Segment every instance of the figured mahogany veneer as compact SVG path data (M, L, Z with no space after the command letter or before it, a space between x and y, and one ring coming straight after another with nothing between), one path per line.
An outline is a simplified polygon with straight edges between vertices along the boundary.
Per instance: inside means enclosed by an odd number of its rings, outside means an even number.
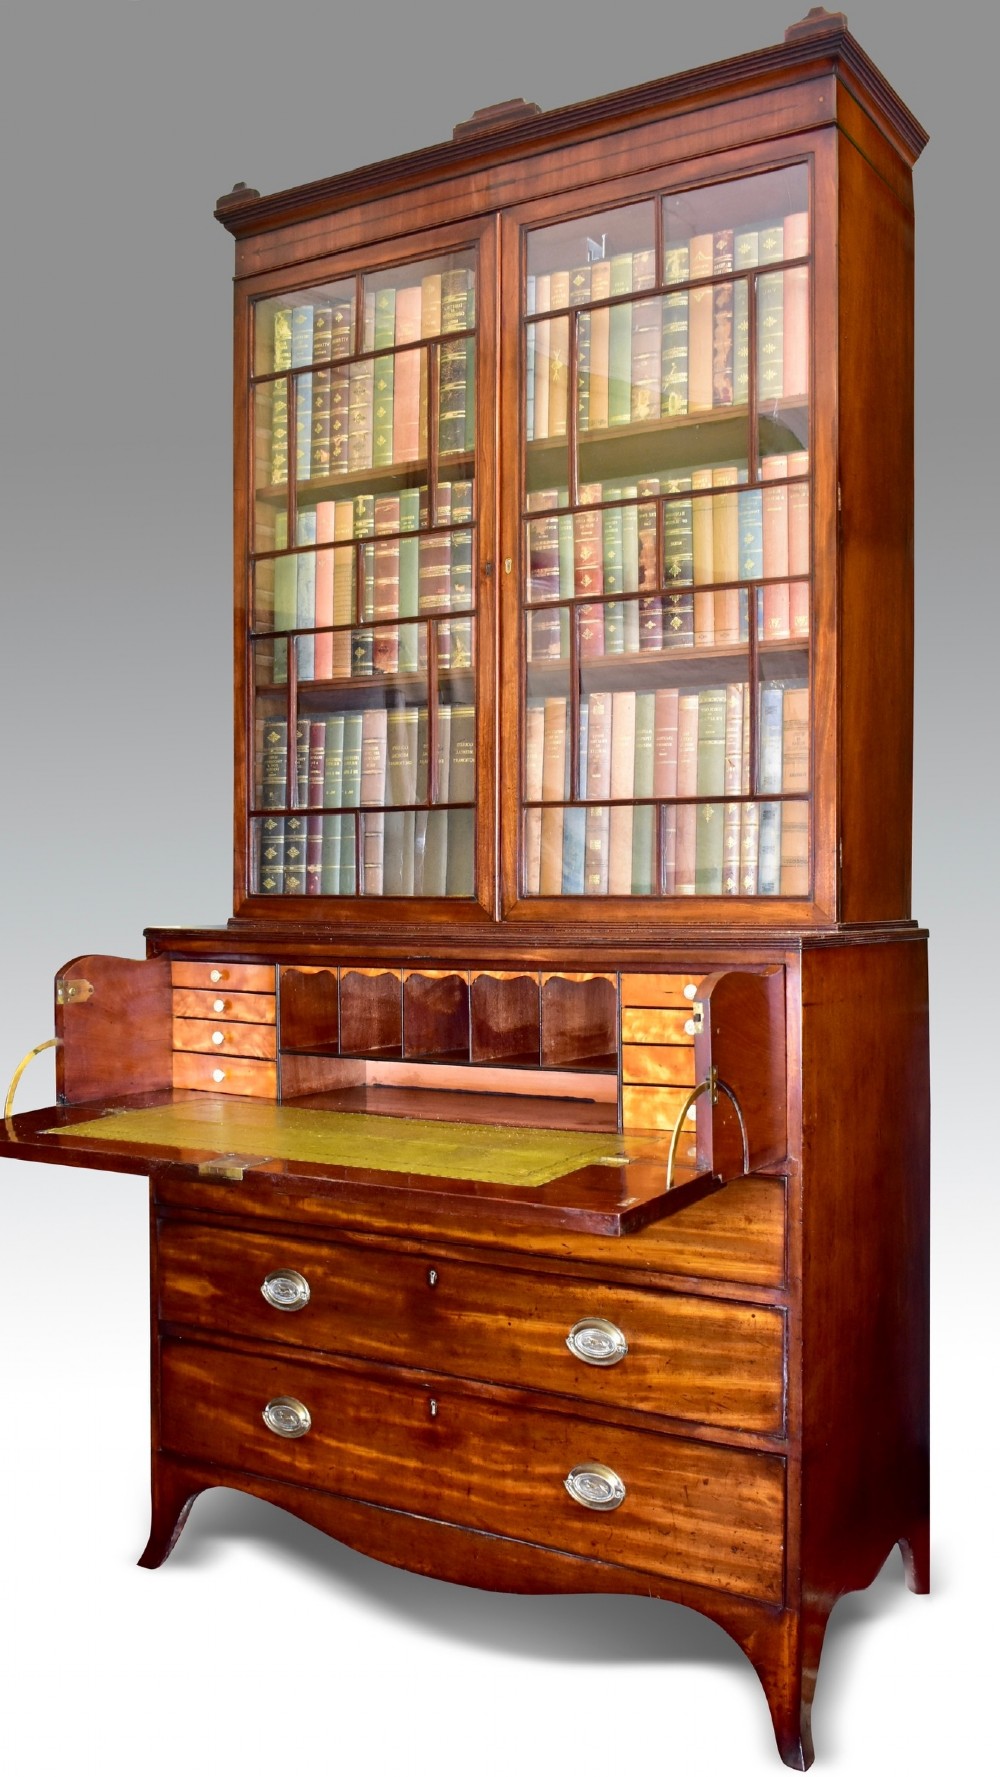
M0 1153L150 1175L152 1252L152 1568L168 1555L198 1492L231 1485L273 1502L373 1557L462 1584L524 1592L634 1592L684 1603L718 1621L746 1651L764 1685L781 1758L804 1770L824 1627L838 1597L869 1584L896 1543L909 1585L928 1590L928 1085L926 942L911 918L913 164L927 137L846 30L846 19L814 8L780 46L580 105L542 114L521 100L483 111L424 152L267 197L238 186L216 212L236 239L236 822L229 926L147 932L147 957L75 959L58 979L56 1106L7 1118ZM323 455L288 486L273 450L315 394L320 453L335 358L284 362L275 313L295 332L315 290L352 289L355 328L341 356L363 407L364 297L409 267L476 263L476 434L442 452L442 375L467 311L429 327L426 458L340 471ZM537 382L545 337L525 319L532 244L647 207L655 237L633 321L661 314L686 287L666 268L670 206L696 198L703 275L681 296L713 317L710 389L664 411L590 427L576 396L582 349L594 348L576 321L628 316L633 290L555 300L543 325L569 340L564 384ZM455 664L457 613L427 606L429 525L421 536L424 669L394 674L386 622L354 678L338 677L316 621L316 641L273 647L330 565L318 520L366 496L384 548L391 505L421 475L472 479L471 568L457 527L447 548L475 614L473 663ZM764 458L809 449L787 484L809 517L796 633L770 635L784 574L754 572L753 508L740 584L667 567L666 525L679 508L641 481L722 468L751 497L765 486ZM650 627L628 648L611 604L605 654L585 654L576 554L555 658L558 600L526 608L528 496L568 486L565 514L650 500L640 591ZM450 861L462 893L402 895L378 889L379 728L421 705L427 714L426 785L394 798L405 861L434 866L427 812L443 782L442 709L473 705L474 768ZM753 343L739 393L727 382L733 277L745 301L746 339L778 340L759 329L769 275L730 264L741 217L718 225L711 193L790 174L809 219L807 250L788 253L789 343L803 372L796 392L769 393ZM607 734L614 794L583 747L583 695L725 692L726 744L698 702L681 788L662 729L642 819L626 743ZM315 796L342 789L300 774L302 738L331 709L369 717L353 863ZM328 1152L270 1154L278 1107L380 1114L400 1170ZM544 725L540 799L530 722L561 699L586 886L572 848L533 881L531 810L550 836L563 737ZM442 1126L463 1143L456 1170L532 1131L564 1157L542 1184L443 1175ZM257 867L255 830L265 818L297 823L294 893ZM694 598L730 636L656 637L662 593ZM180 1134L116 1141L116 1109L198 1109ZM526 437L529 342L536 348L531 395L564 400L564 432ZM778 761L764 758L763 693L795 689ZM298 741L299 772L267 774L265 722ZM366 544L354 535L355 605L325 643L365 624ZM773 865L756 872L760 835L748 810L772 796ZM211 1124L238 1131L243 1152L221 1152ZM294 530L304 510L317 515L317 546Z

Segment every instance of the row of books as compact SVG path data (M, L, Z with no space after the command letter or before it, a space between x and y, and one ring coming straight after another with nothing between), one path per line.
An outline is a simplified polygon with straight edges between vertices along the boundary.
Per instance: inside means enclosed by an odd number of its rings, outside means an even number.
M438 267L410 267L395 274L408 282L378 288L366 278L363 292L361 352L368 352L405 345L472 328L475 324L475 275L471 266ZM258 364L261 374L314 366L355 356L355 291L353 279L348 285L313 291L308 300L261 302L261 323L265 331L258 341Z
M756 796L801 795L801 802L727 801L750 794L750 691L744 682L694 690L590 692L579 704L577 784L573 783L569 700L556 696L528 702L525 747L525 881L528 894L647 895L660 892L656 804L661 804L664 894L803 895L809 887L809 688L768 682L760 690Z
M527 526L527 599L532 607L572 599L579 602L578 654L586 658L675 647L732 645L746 639L749 618L747 596L738 583L761 581L757 632L764 642L806 637L809 633L810 491L808 480L787 480L808 474L808 451L768 456L761 463L762 486L746 486L746 471L733 465L694 470L688 475L648 479L629 485L594 483L579 487L580 504L592 510L558 511L567 502L564 490L539 490L526 498L531 517ZM568 658L569 610L533 610L528 619L528 660ZM662 560L658 564L657 501L662 494Z
M254 623L255 631L319 631L298 637L297 669L300 680L325 680L427 670L427 623L416 619L435 618L437 667L467 668L472 665L473 619L446 616L473 607L473 544L472 523L474 489L472 481L439 483L436 489L436 526L430 530L426 487L411 488L392 494L323 501L296 514L296 542L302 553L277 555L256 563ZM287 548L287 516L279 511L271 540L278 551ZM273 678L279 683L288 677L282 648L275 647ZM370 629L356 626L359 620L387 626Z
M528 313L581 308L576 324L576 422L579 431L598 430L666 417L743 406L750 400L752 360L760 409L786 398L806 398L809 386L809 270L804 264L690 289L688 283L733 271L751 275L756 268L808 253L808 215L803 211L768 229L719 230L666 246L662 284L673 287L656 294L655 252L651 247L599 259L587 265L528 276ZM528 324L526 348L526 422L529 441L567 435L572 314L566 313Z
M475 339L466 331L474 325L474 285L471 271L462 269L429 275L422 283L398 290L391 288L365 293L372 315L366 310L363 350L385 356L353 357L353 299L341 305L305 304L275 311L274 369L291 373L261 386L258 393L258 481L282 486L289 475L291 435L289 381L294 387L294 461L297 482L370 468L422 460L428 455L428 407L432 398L429 348L415 345L431 331L442 336L437 355L436 411L439 455L474 449L475 411ZM324 355L335 361L326 368L297 368L322 362Z
M289 808L290 766L287 720L260 720L257 725L256 800L259 810L258 893L337 895L370 894L471 895L473 891L474 809L441 804L472 804L475 792L475 725L473 705L442 705L435 711L435 785L429 784L430 726L427 707L336 712L297 721L294 742L295 808ZM432 787L436 791L434 807L412 805L428 803Z

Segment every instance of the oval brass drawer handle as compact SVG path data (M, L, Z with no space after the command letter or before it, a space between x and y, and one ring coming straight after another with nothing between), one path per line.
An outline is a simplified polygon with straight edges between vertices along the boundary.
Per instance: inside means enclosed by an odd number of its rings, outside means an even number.
M578 1504L595 1511L613 1511L624 1501L626 1494L625 1484L613 1469L599 1462L590 1462L575 1466L565 1478L564 1485L568 1493Z
M267 1302L274 1308L288 1312L298 1311L306 1306L311 1296L310 1286L306 1278L295 1269L279 1268L267 1274L261 1286L261 1292Z
M311 1416L307 1407L300 1401L293 1397L282 1396L271 1399L263 1410L262 1417L269 1430L284 1439L296 1439L305 1435L311 1428Z
M580 1320L572 1327L565 1341L567 1347L572 1354L583 1362L598 1367L610 1367L617 1364L628 1354L628 1343L622 1331L609 1320L598 1317L588 1317Z

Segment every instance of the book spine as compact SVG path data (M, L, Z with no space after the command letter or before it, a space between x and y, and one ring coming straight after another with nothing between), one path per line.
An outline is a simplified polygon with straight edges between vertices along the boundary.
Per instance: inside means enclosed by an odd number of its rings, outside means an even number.
M334 584L335 550L328 546L334 544L336 528L336 507L334 501L321 501L316 508L316 541L319 546L315 560L315 625L319 632L314 639L314 677L318 680L326 680L332 677L333 656Z
M383 467L391 465L394 460L394 401L395 357L387 356L375 359L373 371L372 450L372 466Z
M693 606L694 646L711 646L715 641L714 622L714 592L697 589L710 587L714 579L714 531L713 498L705 491L713 487L713 470L706 468L693 471L691 482L693 492L701 492L703 497L692 500L693 574L695 588Z
M740 641L740 616L741 598L739 588L730 583L737 581L740 573L739 496L737 490L738 470L734 467L725 466L713 469L712 484L715 491L712 502L713 514L713 577L719 584L713 599L714 645L734 645Z
M655 841L656 813L652 804L654 778L655 692L636 693L634 744L634 795L641 803L633 811L631 886L632 894L651 895L655 885Z
M801 793L802 801L783 804L781 810L780 859L780 894L800 897L809 893L809 812L807 800L810 784L809 739L809 694L807 686L785 688L782 710L782 787L784 792Z
M631 798L634 793L636 715L636 693L632 691L614 691L612 695L611 773L611 799ZM610 810L608 855L608 891L610 895L631 893L632 865L633 807L627 804L623 806L612 806Z
M372 708L362 711L360 779L360 805L363 811L363 889L365 894L380 895L384 892L384 814L387 755L387 713L385 709Z
M632 304L631 377L631 421L636 423L659 417L662 370L662 315L660 298L656 296ZM654 252L650 249L636 252L633 256L633 288L638 292L655 286Z
M306 891L307 825L305 815L287 815L284 820L284 864L283 893L287 895L303 895Z
M279 816L268 816L256 823L257 829L257 889L261 894L282 894L284 889L284 818Z
M549 437L566 436L568 416L569 316L554 316L550 323L549 344L549 418L548 433ZM569 306L569 270L551 273L550 300L552 309L563 309Z
M786 577L789 569L789 547L788 488L784 481L788 471L788 456L778 454L764 458L760 466L764 486L762 492L762 559L764 576L772 582L763 587L763 637L764 641L788 638L790 631L790 607L789 586Z
M347 810L357 810L360 806L362 739L362 711L345 711L344 722L342 785L342 806ZM357 874L356 815L342 817L340 869L340 893L350 895L357 894Z
M783 394L791 397L806 398L809 387L809 273L806 265L789 267L783 274L784 337L783 342ZM785 216L783 229L784 241L784 255L787 259L804 258L809 252L809 220L807 211Z
M603 614L604 637L603 648L605 655L620 654L625 651L625 607L620 598L612 596L622 592L624 577L623 569L624 539L623 513L621 506L607 506L600 515L602 535L602 589L605 595L612 595L604 605ZM612 499L620 496L622 489L608 487L603 490L605 498Z
M801 638L809 634L810 521L810 485L807 480L790 483L788 490L788 568L790 581L789 594L789 626L791 636ZM788 453L787 462L789 476L807 476L809 471L809 451Z
M675 893L676 874L677 806L672 800L677 795L678 773L678 717L679 691L669 687L657 690L654 695L653 791L656 799L664 804L662 812L664 863L664 893Z
M300 629L313 629L316 622L316 574L317 560L315 550L308 548L296 557L296 609L295 626ZM302 635L297 638L298 677L302 680L312 680L315 676L315 636ZM317 516L315 508L298 512L295 537L300 545L315 545L317 538Z
M723 283L713 286L713 407L733 406L734 398L734 284ZM715 232L713 248L713 274L732 272L734 260L734 232L730 229Z
M586 812L585 839L585 891L588 895L608 893L609 811L605 801L610 794L611 772L612 709L611 692L595 691L588 696L586 794L589 805Z
M689 354L689 294L686 290L668 291L663 300L660 412L665 417L686 414L688 410ZM690 251L687 244L665 247L664 279L668 285L686 282L690 274Z
M339 808L342 801L344 754L344 732L345 720L342 712L326 717L324 781L322 795L323 805L328 808ZM336 895L340 893L340 879L342 836L342 818L338 813L324 818L321 852L321 894Z
M689 292L688 379L688 412L710 411L713 404L714 340L714 308L712 287L706 286ZM711 276L714 262L714 241L711 233L692 237L690 244L690 275L692 280Z
M632 304L620 303L609 310L609 426L629 424L631 418L632 351ZM615 256L611 262L611 292L612 296L628 294L632 288L632 254L626 253Z
M724 754L724 793L727 798L739 796L743 787L743 761L745 698L747 685L737 682L727 685ZM740 892L740 854L742 819L742 804L727 800L724 811L722 889L723 894L734 895Z
M771 684L763 686L761 694L759 789L762 796L781 790L783 762L783 687ZM780 887L781 803L763 801L760 806L759 819L757 892L762 895L778 893Z
M594 309L591 314L590 327L588 429L602 430L607 428L609 421L610 310L606 307ZM593 265L591 279L591 295L594 302L605 301L611 294L611 260L602 260Z
M544 704L539 700L528 700L525 716L524 762L525 803L538 803L542 795L544 720ZM524 820L525 892L529 895L538 895L540 887L541 843L541 809L537 807L526 807Z
M698 692L680 693L678 702L677 773L677 797L690 797L697 794L699 709ZM697 820L696 805L682 802L677 806L674 893L678 895L693 895L695 891Z
M567 793L567 703L564 697L545 698L544 711L542 796L545 802L549 804L565 801ZM540 894L557 895L561 893L564 810L562 806L544 806L541 811Z
M289 466L289 408L287 375L278 376L271 386L271 452L270 479L273 484L287 483ZM280 306L273 315L273 367L276 372L287 372L292 366L292 310L290 306Z
M533 356L534 383L533 388L533 438L543 439L549 436L550 345L551 322L547 319L538 319L529 330L534 343ZM540 315L550 309L551 278L550 274L539 274L536 280L536 308Z
M734 284L734 403L744 407L749 401L751 344L749 322L749 286L745 275ZM734 268L736 272L748 273L759 263L759 237L756 229L740 229L734 233Z

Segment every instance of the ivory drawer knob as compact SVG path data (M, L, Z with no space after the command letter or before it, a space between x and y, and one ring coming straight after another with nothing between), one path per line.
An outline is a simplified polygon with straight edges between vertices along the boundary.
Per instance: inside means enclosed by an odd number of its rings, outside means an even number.
M213 1002L213 1010L218 1014L224 1013L226 1009L226 1001L221 998L216 998Z
M600 1462L591 1462L575 1466L565 1478L564 1485L571 1497L580 1505L595 1511L611 1511L617 1509L626 1497L625 1484L613 1469Z
M212 1070L212 1078L215 1083L220 1083L224 1081L226 1077L225 1069L216 1068Z
M270 1400L263 1410L262 1417L269 1430L284 1439L296 1439L305 1435L311 1428L311 1416L307 1407L295 1397L279 1396Z
M210 979L213 984L217 984L225 979L225 971L214 967L210 972Z
M565 1342L570 1352L584 1363L599 1367L610 1367L617 1364L628 1354L628 1343L622 1331L607 1319L597 1317L583 1318L571 1328Z
M309 1283L303 1275L294 1269L280 1268L268 1273L261 1286L261 1292L265 1299L272 1307L287 1312L295 1312L305 1307L310 1299L311 1292Z
M221 1046L225 1040L225 1034L220 1030L216 1030L212 1032L211 1040L214 1045Z

